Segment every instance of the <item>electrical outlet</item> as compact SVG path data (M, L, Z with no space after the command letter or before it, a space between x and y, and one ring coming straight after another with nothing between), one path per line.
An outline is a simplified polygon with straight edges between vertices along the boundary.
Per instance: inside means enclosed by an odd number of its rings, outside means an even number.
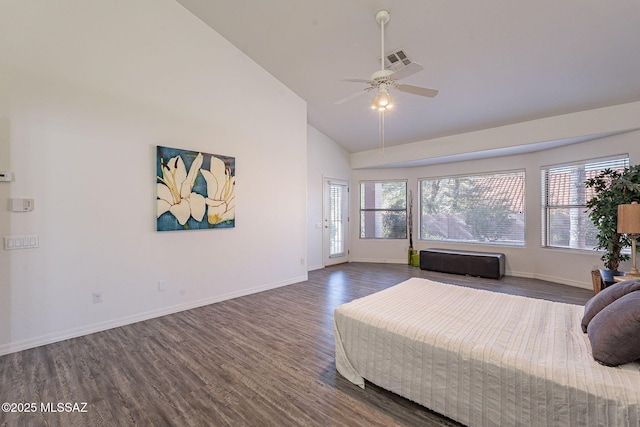
M103 291L97 291L93 292L93 303L102 303L103 301Z
M166 280L161 280L159 281L158 282L158 291L164 291L166 290L167 282Z

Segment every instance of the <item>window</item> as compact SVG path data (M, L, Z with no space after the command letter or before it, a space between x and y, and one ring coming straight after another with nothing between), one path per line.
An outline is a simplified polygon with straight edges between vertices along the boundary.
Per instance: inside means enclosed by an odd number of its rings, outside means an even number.
M397 239L407 239L407 181L369 181L360 183L360 238Z
M623 171L629 164L628 155L611 158L590 160L572 164L543 167L541 171L542 205L542 246L549 247L591 250L598 246L596 236L598 231L589 218L586 203L593 195L590 189L586 188L585 181L607 168Z
M524 245L525 216L524 211L525 175L524 171L513 171L469 176L441 177L419 180L420 202L420 240L511 245Z

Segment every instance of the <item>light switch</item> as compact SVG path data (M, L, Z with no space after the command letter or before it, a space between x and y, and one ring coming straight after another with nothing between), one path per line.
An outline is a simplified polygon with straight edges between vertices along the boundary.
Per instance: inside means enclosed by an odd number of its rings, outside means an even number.
M13 239L13 238L6 236L4 238L4 245L6 250L9 250L14 249L15 243Z
M23 235L19 236L4 236L4 246L5 250L26 249L36 248L39 247L39 235Z

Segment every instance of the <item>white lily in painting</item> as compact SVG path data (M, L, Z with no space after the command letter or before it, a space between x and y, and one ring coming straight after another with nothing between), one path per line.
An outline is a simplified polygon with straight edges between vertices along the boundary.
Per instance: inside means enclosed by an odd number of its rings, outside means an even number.
M157 218L168 211L175 216L180 225L184 226L190 217L192 217L199 222L203 220L206 206L204 196L192 191L193 186L203 161L203 155L199 152L190 167L189 172L187 173L185 164L180 156L173 157L167 162L162 164L162 177L156 177L162 182L157 183Z
M231 175L231 171L222 160L212 155L210 165L210 170L202 169L200 170L207 184L207 197L205 201L208 208L208 221L212 226L235 218L235 177Z

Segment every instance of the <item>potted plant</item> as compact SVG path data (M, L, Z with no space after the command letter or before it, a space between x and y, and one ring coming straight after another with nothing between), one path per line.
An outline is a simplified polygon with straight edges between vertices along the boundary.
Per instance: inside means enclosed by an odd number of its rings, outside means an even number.
M624 169L621 173L619 170L605 169L593 178L588 179L585 183L586 187L593 190L594 196L585 204L589 210L589 216L598 231L597 237L598 245L595 250L605 250L601 258L605 268L611 271L600 271L605 275L615 275L621 261L629 260L629 255L621 252L624 247L629 246L631 242L628 236L617 232L617 219L618 205L631 203L633 201L640 201L640 165L635 165Z

